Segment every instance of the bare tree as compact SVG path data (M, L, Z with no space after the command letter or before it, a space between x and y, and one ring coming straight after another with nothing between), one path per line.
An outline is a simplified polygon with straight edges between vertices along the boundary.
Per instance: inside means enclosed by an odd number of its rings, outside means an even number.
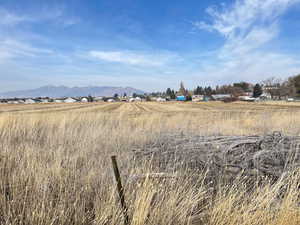
M274 77L270 77L262 82L263 86L263 90L271 95L271 98L274 99L276 98L281 99L289 95L289 92L287 82L282 80L282 79Z

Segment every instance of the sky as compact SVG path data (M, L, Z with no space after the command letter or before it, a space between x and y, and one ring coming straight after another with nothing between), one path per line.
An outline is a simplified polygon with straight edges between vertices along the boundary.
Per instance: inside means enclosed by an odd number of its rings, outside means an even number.
M181 80L189 89L199 85L217 85L241 81L258 82L273 76L284 78L300 73L300 0L162 0L53 0L49 1L37 0L0 0L0 92L35 88L45 85L88 86L129 86L148 91L161 91L169 87L177 89Z

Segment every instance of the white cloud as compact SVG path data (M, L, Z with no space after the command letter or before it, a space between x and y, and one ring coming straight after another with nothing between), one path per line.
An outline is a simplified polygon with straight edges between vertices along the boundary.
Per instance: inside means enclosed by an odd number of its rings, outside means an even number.
M62 6L58 6L58 7L51 8L47 7L42 8L40 12L35 16L36 20L37 21L41 21L52 22L58 25L66 27L75 25L80 23L81 21L79 17L75 17L67 14L67 7Z
M25 30L22 23L28 23L32 24L37 23L50 23L59 25L64 27L71 26L80 22L79 18L71 17L66 15L66 10L61 7L54 8L50 8L46 6L39 11L35 12L34 14L27 11L18 11L0 7L0 62L11 60L18 58L27 59L34 57L41 56L43 57L55 54L52 50L47 49L37 46L36 41L38 39L40 43L43 42L48 42L49 37L43 36L40 34L29 32L25 27ZM56 53L58 58L60 53Z
M22 22L28 21L32 20L29 17L21 15L18 15L16 14L0 8L0 25L14 25L18 24Z
M266 78L272 74L277 75L281 73L288 75L300 71L300 60L291 55L282 54L277 52L266 45L271 43L275 38L279 37L280 31L279 21L281 16L293 5L299 2L299 0L236 0L233 5L229 6L223 5L220 8L214 7L207 8L207 12L211 18L211 23L200 21L193 24L200 29L219 33L225 40L224 44L218 51L216 55L218 69L215 67L206 67L204 71L213 75L211 76L223 76L228 78L241 79L248 78L257 80Z
M6 39L4 40L0 40L0 62L6 61L9 60L16 58L25 57L36 57L40 55L48 55L54 53L50 50L41 48L34 47L26 43L21 42L11 39Z
M95 59L103 61L133 65L138 66L162 66L169 63L179 59L180 58L176 55L172 53L149 53L129 51L99 51L93 50L88 52L88 56Z
M66 15L66 9L64 8L55 8L51 9L46 7L41 9L39 12L35 12L34 14L29 14L25 12L20 13L0 7L0 25L9 26L14 26L27 22L32 23L49 22L57 24L65 27L70 26L77 24L81 22L80 18L75 17Z
M228 38L233 38L237 36L245 35L254 23L267 24L271 23L277 20L279 16L283 14L290 6L300 1L298 0L236 0L233 6L229 7L223 6L223 8L219 10L215 7L211 7L207 9L207 13L211 16L213 20L211 24L206 23L202 21L198 22L194 22L196 26L202 29L206 29L210 31L214 30L218 32Z

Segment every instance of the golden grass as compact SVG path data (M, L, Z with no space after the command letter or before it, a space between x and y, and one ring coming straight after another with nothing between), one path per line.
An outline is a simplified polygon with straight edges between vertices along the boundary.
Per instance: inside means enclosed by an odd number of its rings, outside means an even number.
M291 104L235 103L231 104L217 103L150 103L120 103L17 105L12 106L0 105L0 175L0 224L26 224L30 225L71 224L109 224L114 225L123 223L122 212L117 201L110 162L110 155L117 154L122 174L133 174L151 172L153 168L148 167L146 161L144 168L129 159L132 146L142 146L151 141L158 140L164 132L181 132L187 134L214 135L231 135L264 134L279 130L287 134L300 135L300 104ZM299 197L299 171L274 185L266 185L249 192L243 182L238 180L231 186L222 188L215 194L214 203L207 199L212 196L201 183L204 175L200 174L198 182L190 178L171 179L163 181L158 181L147 179L141 184L126 184L126 196L132 225L154 224L159 225L187 224L240 225L260 224L275 225L300 225ZM280 202L276 200L283 186L288 192ZM126 183L126 176L122 181Z

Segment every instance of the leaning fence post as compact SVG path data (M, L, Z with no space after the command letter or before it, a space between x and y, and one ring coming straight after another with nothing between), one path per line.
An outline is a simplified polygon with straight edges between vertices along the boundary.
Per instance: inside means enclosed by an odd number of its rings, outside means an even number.
M112 164L114 172L115 179L117 183L117 189L119 196L122 209L124 217L124 223L125 225L129 225L129 223L128 210L125 202L124 189L123 190L120 174L116 158L116 156L111 156Z

